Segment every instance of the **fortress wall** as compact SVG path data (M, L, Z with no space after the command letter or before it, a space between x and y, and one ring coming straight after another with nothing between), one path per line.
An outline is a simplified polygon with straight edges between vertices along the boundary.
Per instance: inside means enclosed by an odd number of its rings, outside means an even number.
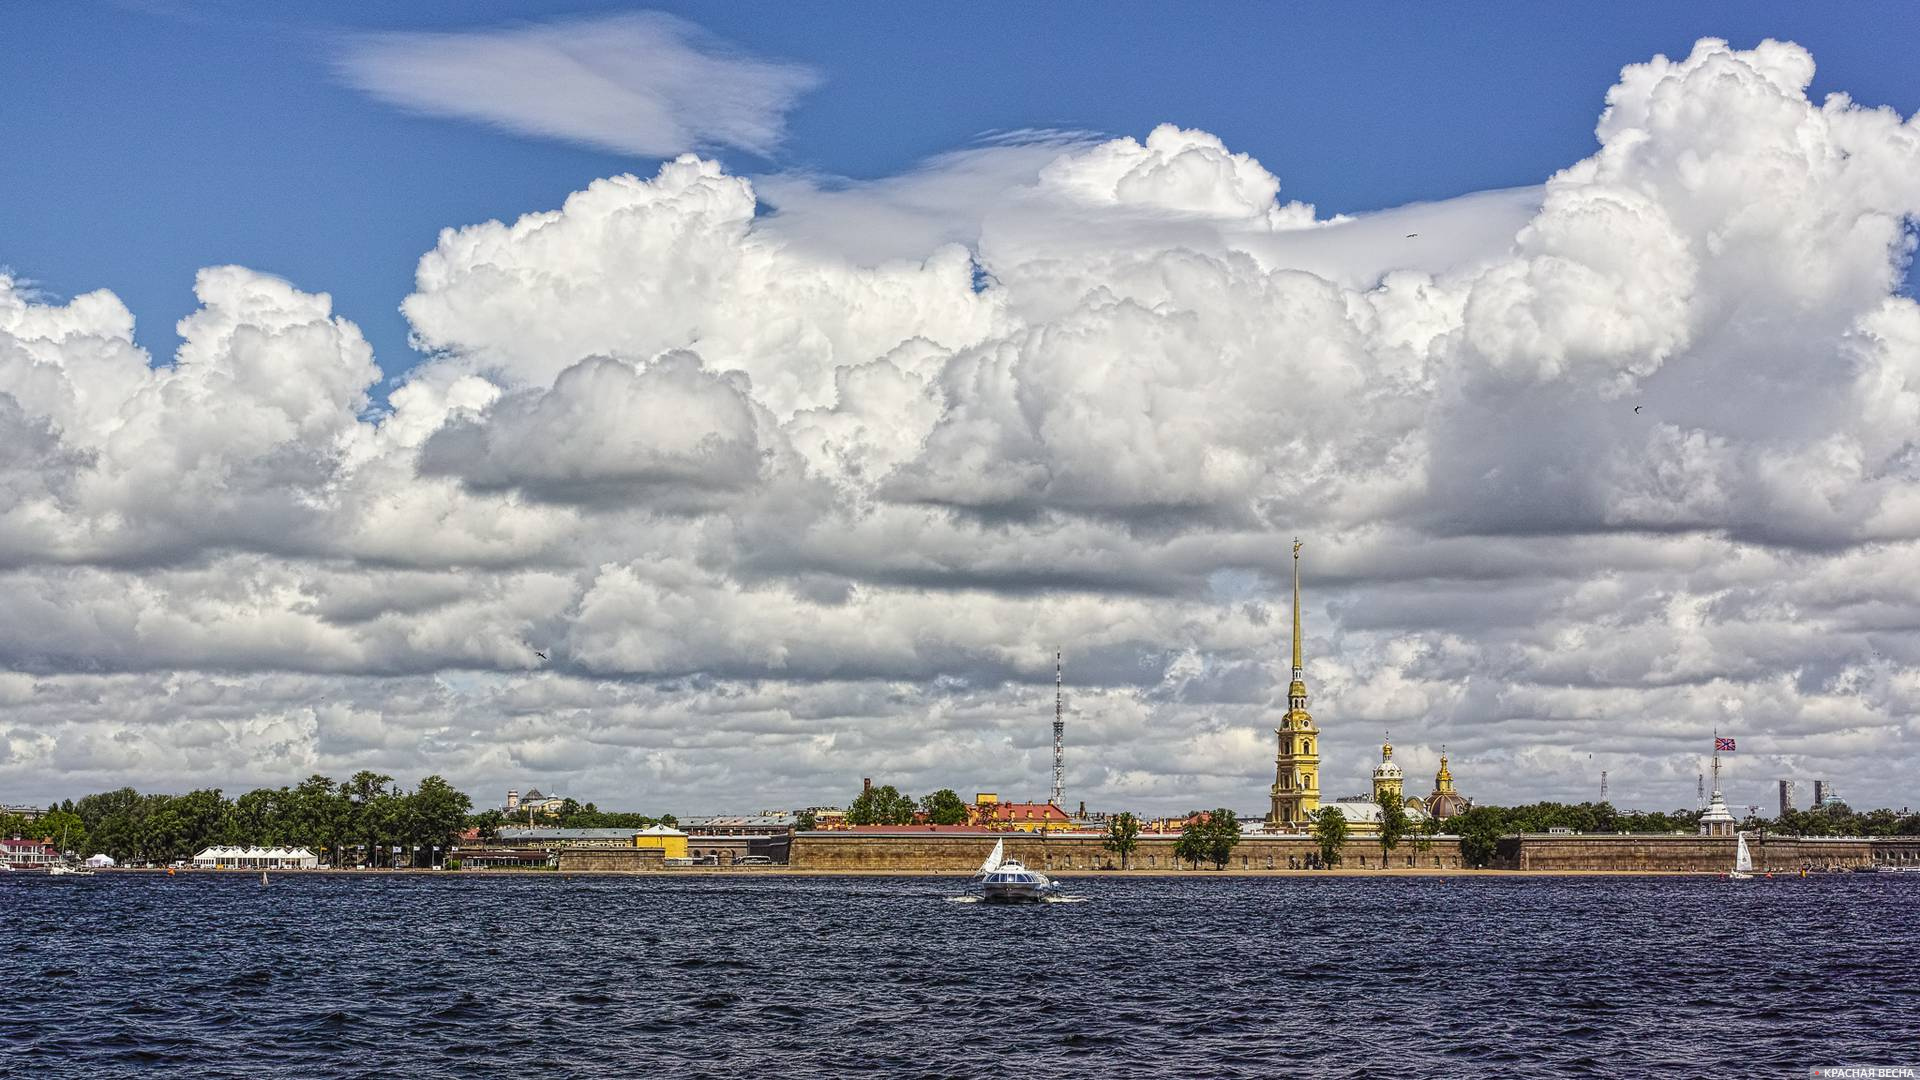
M659 870L664 868L664 852L656 848L564 848L559 851L558 870L565 872Z
M1052 871L1083 870L1118 866L1118 858L1102 848L1102 836L1082 834L1041 836L1018 833L865 834L855 831L797 833L792 844L790 866L800 870L939 870L970 873L983 862L996 842L1005 839L1007 855L1035 868ZM1283 869L1304 864L1319 848L1310 837L1270 837L1246 836L1234 847L1230 869ZM1439 837L1425 853L1404 839L1391 855L1391 866L1459 868L1461 864L1456 839ZM1175 836L1143 836L1127 863L1131 868L1173 868ZM1378 843L1361 838L1348 841L1343 850L1344 865L1378 867L1382 863Z
M1559 835L1531 834L1501 839L1493 866L1502 869L1542 871L1663 871L1724 873L1733 866L1737 841L1732 837L1652 835ZM1904 865L1920 865L1920 838L1883 839L1762 837L1749 835L1749 850L1757 872L1798 872L1801 868L1840 869L1877 862Z

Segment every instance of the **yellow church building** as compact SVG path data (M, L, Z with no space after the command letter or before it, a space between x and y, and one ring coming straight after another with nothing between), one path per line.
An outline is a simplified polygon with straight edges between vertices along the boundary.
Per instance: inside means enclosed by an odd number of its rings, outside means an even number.
M1291 680L1288 692L1288 708L1275 732L1278 742L1275 782L1270 790L1270 812L1267 822L1269 828L1281 830L1303 829L1320 808L1318 743L1319 733L1307 708L1308 700L1303 669L1300 570L1301 543L1297 538L1293 543L1292 658Z
M1277 742L1275 781L1270 790L1270 811L1265 825L1272 831L1303 831L1311 827L1312 820L1322 807L1319 782L1320 762L1317 746L1321 734L1308 710L1308 696L1304 677L1300 563L1302 544L1297 538L1293 543L1292 665L1287 708L1274 732ZM1413 823L1424 821L1430 812L1441 819L1468 807L1471 802L1456 792L1444 750L1432 795L1426 800L1404 796L1404 771L1394 760L1390 734L1381 746L1381 763L1373 770L1371 795L1336 799L1326 805L1337 808L1347 820L1349 837L1379 835L1382 805L1390 801L1403 807Z

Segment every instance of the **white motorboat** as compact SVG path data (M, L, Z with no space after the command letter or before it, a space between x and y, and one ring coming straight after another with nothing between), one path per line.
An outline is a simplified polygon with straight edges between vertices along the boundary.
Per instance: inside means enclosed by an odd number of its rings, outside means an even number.
M981 880L984 900L995 902L1038 902L1055 888L1053 881L1042 873L1024 866L1019 860L1005 857L1003 839L997 841L994 848L975 876Z
M95 871L89 867L64 863L56 863L48 867L49 876L94 876Z
M1751 880L1753 876L1753 865L1745 834L1741 833L1737 838L1737 850L1734 868L1729 876L1733 880Z

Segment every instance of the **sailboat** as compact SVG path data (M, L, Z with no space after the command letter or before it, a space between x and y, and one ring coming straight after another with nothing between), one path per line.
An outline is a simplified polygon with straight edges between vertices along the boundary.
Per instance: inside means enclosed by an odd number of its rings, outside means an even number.
M1019 860L1005 857L1004 838L1000 838L976 875L981 879L984 900L1000 902L1039 901L1054 888L1054 883L1043 873L1027 868Z
M91 867L73 860L67 849L67 831L63 828L61 845L62 853L60 859L48 867L49 876L94 876L95 872Z
M1737 850L1734 868L1729 876L1732 880L1751 880L1753 876L1753 866L1745 832L1737 835Z

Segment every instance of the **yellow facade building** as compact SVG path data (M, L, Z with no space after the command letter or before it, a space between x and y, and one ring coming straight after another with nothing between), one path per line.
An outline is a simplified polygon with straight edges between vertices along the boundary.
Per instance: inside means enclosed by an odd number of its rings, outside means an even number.
M1291 680L1288 693L1288 708L1275 731L1278 745L1275 782L1270 790L1271 805L1268 827L1280 829L1303 829L1320 807L1318 742L1320 734L1307 709L1308 697L1304 681L1300 573L1301 542L1296 539L1293 546L1293 624Z
M633 838L633 844L636 848L661 850L663 858L688 858L688 833L663 825L656 825L636 833Z

